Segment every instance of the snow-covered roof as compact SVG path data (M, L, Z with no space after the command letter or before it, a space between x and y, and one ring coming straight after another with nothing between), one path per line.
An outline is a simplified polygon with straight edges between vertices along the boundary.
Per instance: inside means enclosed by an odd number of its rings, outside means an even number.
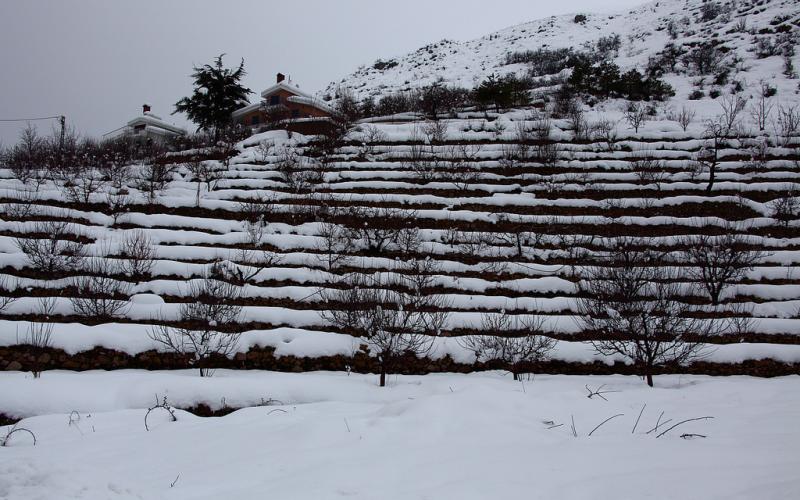
M302 104L314 107L328 113L332 113L335 111L333 109L321 100L316 98L310 97L298 96L287 97L287 101L298 104Z
M311 95L302 91L298 87L288 84L287 82L283 81L272 86L261 92L261 96L265 98L278 91L279 90L284 90L288 92L292 93L298 96L312 98Z
M237 110L232 113L232 117L235 118L259 109L263 102L255 102L257 103L250 104Z
M138 126L143 125L154 128L162 129L175 134L184 135L188 132L180 127L165 122L158 116L148 112L131 120L127 124L127 126L132 128Z

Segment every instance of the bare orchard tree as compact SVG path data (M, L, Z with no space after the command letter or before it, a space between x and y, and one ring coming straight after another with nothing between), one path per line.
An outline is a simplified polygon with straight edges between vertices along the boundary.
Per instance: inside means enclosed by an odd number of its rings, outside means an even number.
M668 176L662 161L655 157L654 153L649 151L641 151L637 153L637 157L630 162L630 166L633 172L641 183L647 185L654 185L657 190L661 191L661 186L666 180Z
M120 250L120 258L119 269L121 273L128 277L133 279L138 283L150 277L155 259L155 248L151 239L143 229L138 229L127 233L121 243Z
M388 135L381 129L374 125L364 125L361 131L360 138L361 142L359 146L359 156L364 159L371 161L375 156L377 144L385 142L388 140Z
M779 141L779 145L786 147L794 143L800 135L800 105L796 104L792 105L781 105L778 106L777 113L774 123L775 134Z
M718 119L716 120L708 120L705 126L703 147L694 156L694 166L697 172L708 171L709 177L706 191L710 193L713 188L715 180L716 170L720 162L721 152L728 145L726 129L726 125Z
M325 268L328 272L332 272L342 267L347 265L351 258L354 248L353 241L350 239L353 234L349 229L341 225L331 222L321 222L319 225L319 239L317 245L318 252L315 255L318 260Z
M25 335L21 342L22 344L31 346L38 350L46 349L52 347L52 336L55 324L52 318L55 311L55 307L56 301L55 297L40 297L37 301L37 306L35 313L39 321L35 322L30 322ZM35 378L41 378L42 368L40 362L41 357L37 355L33 357L32 373Z
M91 318L109 319L125 315L130 305L128 299L132 286L129 282L123 281L116 278L120 270L115 260L102 257L94 257L84 260L80 275L73 277L71 283L77 294L69 298L74 310L79 315Z
M769 85L762 81L761 84L761 91L758 97L754 100L749 109L751 118L756 124L761 132L765 131L766 127L769 122L771 113L774 105L768 95Z
M481 334L462 337L458 339L459 344L466 349L474 353L477 361L499 360L507 367L508 371L512 373L514 380L519 380L521 375L530 369L534 364L545 360L557 343L556 339L544 335L544 317L540 316L524 314L509 314L504 309L497 313L483 313L481 320Z
M187 302L182 302L179 307L178 318L181 326L175 327L164 324L153 326L147 333L152 340L164 346L167 350L190 358L191 365L199 368L201 377L213 375L207 364L210 357L217 356L227 356L234 352L241 333L225 333L218 331L218 326L236 323L241 314L242 306L235 303L241 297L241 288L231 283L218 279L227 273L216 263L202 279L190 281L185 290ZM166 319L162 318L162 323L166 323Z
M36 270L50 276L72 272L78 267L85 252L85 245L81 240L82 236L77 227L66 221L50 219L34 223L32 232L15 239L15 243L19 250L25 254L28 264Z
M39 135L35 126L29 125L21 131L18 143L4 152L2 159L4 166L10 170L11 174L23 184L32 187L36 192L47 177L47 157L51 152L50 144L47 139Z
M353 220L352 225L348 227L348 238L356 247L360 247L370 253L377 254L393 249L398 249L398 244L403 232L413 228L416 212L387 205L385 199L380 206L366 206L354 204L347 208L344 214Z
M446 156L447 160L447 167L450 171L447 176L455 188L465 193L472 189L474 185L480 181L481 177L481 172L476 166L482 145L463 142L460 144L451 146L447 148Z
M159 194L173 179L177 166L176 164L168 163L158 158L154 158L147 162L142 164L138 170L137 183L138 189L144 193L149 204L154 203Z
M495 233L498 240L514 248L516 258L520 259L527 258L535 248L539 247L543 237L542 233L536 232L531 229L531 224L525 221L522 216L504 213L496 213L497 221L509 227L508 231Z
M435 266L432 260L427 259L423 261L410 261L402 272L367 274L353 273L344 277L338 289L322 289L321 294L327 308L319 314L333 325L364 340L372 354L377 356L380 367L380 387L386 386L386 376L394 367L397 360L404 355L425 356L431 352L435 337L439 335L447 320L449 303L443 295L434 295L431 290L434 280Z
M649 117L647 108L644 104L637 102L633 103L630 103L624 113L624 117L628 124L637 134L642 125L647 121Z
M207 194L215 189L218 182L221 178L224 171L213 161L208 161L194 160L186 163L185 166L190 174L193 181L197 184L196 193L196 206L200 206L201 192L201 187L205 185Z
M703 339L721 331L720 323L713 318L700 319L692 315L693 307L679 298L684 290L673 267L665 266L659 257L649 252L637 250L630 241L619 239L598 265L586 268L582 279L579 283L579 321L584 330L595 336L591 343L598 353L608 356L620 355L631 361L649 386L653 387L653 375L657 367L690 362L704 357ZM694 336L694 341L689 341L690 336Z
M800 192L797 191L794 186L789 186L785 191L781 192L780 196L771 202L770 206L772 218L778 221L778 223L784 227L788 227L791 222L800 220Z
M605 143L606 151L613 153L616 149L616 144L618 137L617 125L613 120L604 119L597 122L592 125L593 139Z
M267 233L268 222L261 218L255 221L244 221L245 228L243 246L237 249L233 258L236 263L226 268L230 280L241 286L248 284L255 284L255 278L262 271L277 266L281 260L278 254L265 247L264 238Z
M294 193L302 193L311 191L314 185L322 181L319 175L320 171L314 167L314 161L307 157L301 155L298 149L292 146L285 146L278 148L277 154L278 158L275 168L280 175L283 181L289 190Z
M16 291L16 286L10 286L10 281L6 275L0 275L0 312L2 311L19 298L12 294Z
M707 293L712 304L717 305L720 300L720 296L725 289L746 276L747 272L753 269L766 255L764 251L758 249L758 243L744 234L738 233L736 226L727 226L723 235L711 235L706 232L701 234L684 237L681 242L681 246L685 248L683 261L689 266L688 271L690 277L699 282L702 287Z
M742 111L744 111L747 103L741 96L735 95L723 95L719 103L721 107L722 113L717 121L723 125L723 131L725 136L739 135L739 121Z
M685 106L682 106L680 111L670 113L668 117L669 119L678 123L681 127L684 132L686 132L689 126L693 122L697 112Z

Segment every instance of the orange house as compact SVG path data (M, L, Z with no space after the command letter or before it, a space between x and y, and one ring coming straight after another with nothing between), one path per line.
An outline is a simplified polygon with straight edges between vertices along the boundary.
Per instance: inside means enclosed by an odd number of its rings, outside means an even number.
M254 128L276 123L285 128L294 129L302 134L302 129L316 128L314 124L318 126L320 122L329 123L334 111L322 101L302 91L296 86L286 80L283 74L277 73L276 84L261 92L262 101L258 102L239 109L232 113L232 119L234 123Z

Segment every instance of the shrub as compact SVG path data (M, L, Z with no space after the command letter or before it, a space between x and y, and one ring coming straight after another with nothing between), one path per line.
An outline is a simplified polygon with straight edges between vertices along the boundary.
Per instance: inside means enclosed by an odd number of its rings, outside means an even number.
M373 68L379 71L383 71L398 66L399 63L396 60L392 59L384 61L379 59L374 63Z
M586 22L587 20L587 16L583 14L578 14L574 17L573 22L576 24L582 24Z
M543 49L515 52L507 54L505 64L527 64L529 76L535 77L559 73L563 70L571 66L577 53L571 48L564 48L560 49Z
M698 89L695 89L689 94L688 99L691 100L697 100L702 99L705 95L703 91Z
M517 105L524 105L528 103L527 89L525 83L514 74L509 74L498 78L492 74L475 89L474 98L477 104L485 107L494 106L497 110Z
M606 61L593 65L584 60L577 63L568 82L576 91L586 94L605 98L612 97L619 97L631 100L663 100L675 93L667 83L653 76L645 77L635 69L621 74L617 65L611 62Z
M718 17L722 12L722 6L718 2L714 1L707 1L701 5L700 10L700 21L705 22L710 21Z

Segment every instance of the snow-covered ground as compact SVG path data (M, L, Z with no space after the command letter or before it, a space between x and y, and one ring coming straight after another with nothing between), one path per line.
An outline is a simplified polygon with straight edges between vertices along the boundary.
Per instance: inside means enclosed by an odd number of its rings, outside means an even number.
M391 377L389 388L376 387L376 376L323 372L291 374L218 371L213 378L200 378L193 372L47 372L38 381L23 373L4 373L0 379L0 408L33 416L17 424L36 433L35 447L26 433L15 433L0 451L0 499L257 498L326 499L497 498L653 498L788 499L800 492L800 435L798 431L800 376L766 379L743 377L658 376L654 390L635 377L538 376L522 384L496 373ZM281 403L244 409L221 418L200 418L179 410L175 423L161 409L149 415L150 432L144 428L145 407L164 394L172 404L183 406L204 402L213 407L253 405L272 398ZM657 439L657 435L682 420L707 416L715 418L685 423ZM586 386L595 389L604 384L605 398L587 398ZM600 423L616 414L623 414L589 434ZM648 434L663 413L659 430Z

